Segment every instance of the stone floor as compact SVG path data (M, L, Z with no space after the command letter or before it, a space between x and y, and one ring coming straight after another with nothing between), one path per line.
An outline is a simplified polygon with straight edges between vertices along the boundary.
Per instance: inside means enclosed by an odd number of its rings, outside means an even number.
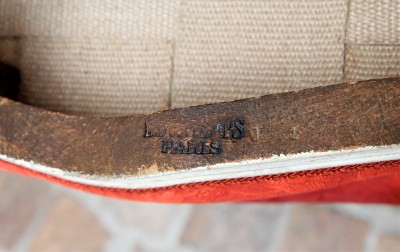
M179 205L155 204L121 201L99 197L68 189L42 181L0 172L0 251L188 251L369 251L393 251L400 252L400 207L371 205L354 205L350 204L332 205L276 204L225 204Z

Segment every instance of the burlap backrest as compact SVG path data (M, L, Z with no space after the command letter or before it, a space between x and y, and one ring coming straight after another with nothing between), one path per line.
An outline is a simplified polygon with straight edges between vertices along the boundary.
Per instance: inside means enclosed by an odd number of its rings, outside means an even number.
M22 72L21 101L52 110L84 115L103 116L145 113L171 108L221 101L226 101L271 93L300 89L345 81L400 75L400 0L353 0L249 1L167 0L163 1L141 0L136 1L120 0L64 0L52 1L0 0L0 60L18 67Z

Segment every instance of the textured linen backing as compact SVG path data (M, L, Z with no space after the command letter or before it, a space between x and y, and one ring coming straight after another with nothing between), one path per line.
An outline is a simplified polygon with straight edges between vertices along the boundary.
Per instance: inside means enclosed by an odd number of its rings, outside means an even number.
M392 45L348 45L346 49L346 56L345 79L348 80L357 80L388 77L400 75L400 45L390 46Z
M346 42L350 43L365 44L400 44L400 0L351 0L350 3Z
M400 0L351 0L350 2L348 18L346 30L346 40L344 78L346 80L357 80L395 76L400 76Z
M265 94L305 88L351 80L400 75L399 63L400 29L400 0L274 0L270 1L154 0L60 0L54 1L0 0L0 60L19 68L22 74L21 101L47 109L81 115L106 116L153 112L171 107L180 107L219 101L225 101Z
M172 107L178 107L230 100L265 94L301 89L318 85L339 82L343 79L344 33L347 2L343 0L325 1L187 1L183 2L179 34L176 41L174 77L172 87Z
M7 38L3 39L0 39L0 62L3 62L10 65L18 68L19 67L20 49L20 40L15 38Z
M180 1L176 0L161 1L147 0L62 0L52 1L0 0L0 21L1 19L0 32L0 36L51 36L74 37L80 36L99 37L108 37L112 36L136 38L151 37L172 39L178 24Z
M22 48L21 66L23 82L21 88L20 99L27 103L58 111L84 115L108 116L135 113L146 113L168 108L169 96L169 85L171 77L171 64L172 50L171 44L164 41L152 40L113 39L77 38L69 39L63 38L24 38Z

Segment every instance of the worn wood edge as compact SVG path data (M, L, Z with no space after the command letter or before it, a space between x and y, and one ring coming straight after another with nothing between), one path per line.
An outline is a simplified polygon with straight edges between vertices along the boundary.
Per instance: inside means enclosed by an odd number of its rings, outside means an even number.
M218 179L234 177L264 175L271 174L267 172L283 172L266 167L262 167L263 164L280 156L284 158L290 158L294 155L300 155L302 159L308 155L327 158L331 152L338 153L339 156L349 151L352 153L363 152L366 148L369 150L395 150L395 154L399 153L398 149L400 131L398 119L400 113L394 114L399 111L398 100L398 96L394 101L385 108L395 120L391 126L398 127L387 136L392 139L386 142L382 141L378 141L374 144L361 142L361 143L335 148L323 146L307 151L295 151L284 153L278 152L278 154L272 152L263 154L261 158L255 158L251 153L247 153L234 160L221 159L216 161L212 159L217 156L206 156L203 163L199 162L190 162L194 158L200 159L196 156L189 155L183 158L172 155L171 159L177 164L183 164L187 159L190 163L186 166L182 165L181 169L162 169L156 164L149 162L137 169L135 166L136 172L114 169L106 169L100 172L93 172L84 169L84 167L78 167L74 169L52 165L41 160L27 159L20 155L13 155L13 152L4 153L3 151L14 147L12 141L6 142L0 137L0 158L7 162L16 163L29 169L41 168L41 172L47 173L49 172L66 179L77 179L83 183L95 184L102 181L108 182L105 186L113 187L128 186L128 188L134 188L163 186L186 182L200 182L205 175L206 180ZM168 115L166 122L173 119L176 124L183 124L174 117L182 115L187 116L193 114L195 118L213 112L213 108L222 109L229 107L234 108L239 105L239 110L234 112L240 115L240 104L248 104L252 105L260 101L267 103L269 99L276 100L285 99L296 94L322 93L322 99L325 91L329 93L333 90L340 89L349 89L351 91L353 85L361 88L372 83L384 88L389 85L395 93L399 91L400 78L390 78L388 79L372 80L360 82L353 82L345 84L340 84L293 92L265 96L229 102L197 106L179 109L163 111L147 115L137 115L129 117L112 118L94 118L98 124L103 119L108 123L113 120L122 120L131 119L130 123L135 127L132 121L139 121L139 130L134 133L137 134L129 144L140 138L143 140L143 123L154 117L158 119L165 115ZM3 107L8 105L8 113L13 121L17 121L17 116L33 114L41 116L40 120L34 118L35 123L42 122L43 119L52 118L56 118L56 123L63 122L70 122L67 120L80 120L85 121L89 118L61 114L31 107L8 100L4 98L0 98L0 114ZM235 140L229 140L229 144L234 146L230 149L241 154L242 149L235 150ZM250 170L249 166L262 166L258 170ZM399 155L390 155L391 160L400 159ZM219 115L214 115L212 122L218 122ZM65 151L62 149L51 149L47 152ZM21 127L29 126L29 123L22 121ZM251 144L250 134L249 134L244 138ZM226 173L218 173L231 168L234 170ZM378 156L377 158L368 162L382 161ZM45 141L38 142L39 145L49 143ZM14 113L13 108L19 109L17 113ZM141 155L147 155L145 149ZM22 129L18 134L25 134ZM298 165L292 169L300 169ZM244 169L244 173L239 172L240 169ZM339 164L337 163L331 163L330 166ZM380 90L372 90L371 93L379 91ZM256 121L256 123L262 123L265 121ZM156 145L150 145L150 147L159 147ZM322 163L317 158L316 163ZM235 120L236 116L232 116L232 120ZM147 140L153 140L157 138L144 139ZM341 163L346 164L346 159ZM0 132L5 131L1 127ZM154 159L161 156L153 156ZM387 156L383 153L382 158ZM369 155L374 155L371 151ZM237 155L237 153L232 153L232 155ZM70 131L73 127L67 129ZM46 156L42 156L43 160ZM178 161L174 161L175 157ZM78 158L75 162L79 162ZM184 178L187 174L188 178Z
M205 167L197 167L187 170L161 172L149 174L142 174L138 176L121 175L93 175L83 174L79 172L71 172L52 167L48 167L29 161L15 159L0 154L0 160L35 171L65 180L98 187L128 189L145 189L163 187L184 184L217 180L251 177L309 170L322 169L348 165L354 165L400 159L400 144L398 145L367 147L359 148L348 150L300 153L289 155L275 155L269 158L263 159L241 161L236 163L225 163L213 165Z

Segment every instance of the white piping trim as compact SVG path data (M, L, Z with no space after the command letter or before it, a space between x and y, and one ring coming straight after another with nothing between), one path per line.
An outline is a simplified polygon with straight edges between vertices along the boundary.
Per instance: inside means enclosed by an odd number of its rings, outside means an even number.
M119 175L102 176L82 174L77 172L70 172L55 168L47 167L32 161L20 160L0 154L0 159L13 164L66 180L88 185L113 188L134 189L139 189L161 187L195 182L257 176L316 169L375 162L394 160L400 160L400 144L398 145L372 147L366 147L348 150L317 152L311 152L288 155L276 155L270 158L212 165L205 167L199 167L187 170L162 172L156 174L135 176Z

